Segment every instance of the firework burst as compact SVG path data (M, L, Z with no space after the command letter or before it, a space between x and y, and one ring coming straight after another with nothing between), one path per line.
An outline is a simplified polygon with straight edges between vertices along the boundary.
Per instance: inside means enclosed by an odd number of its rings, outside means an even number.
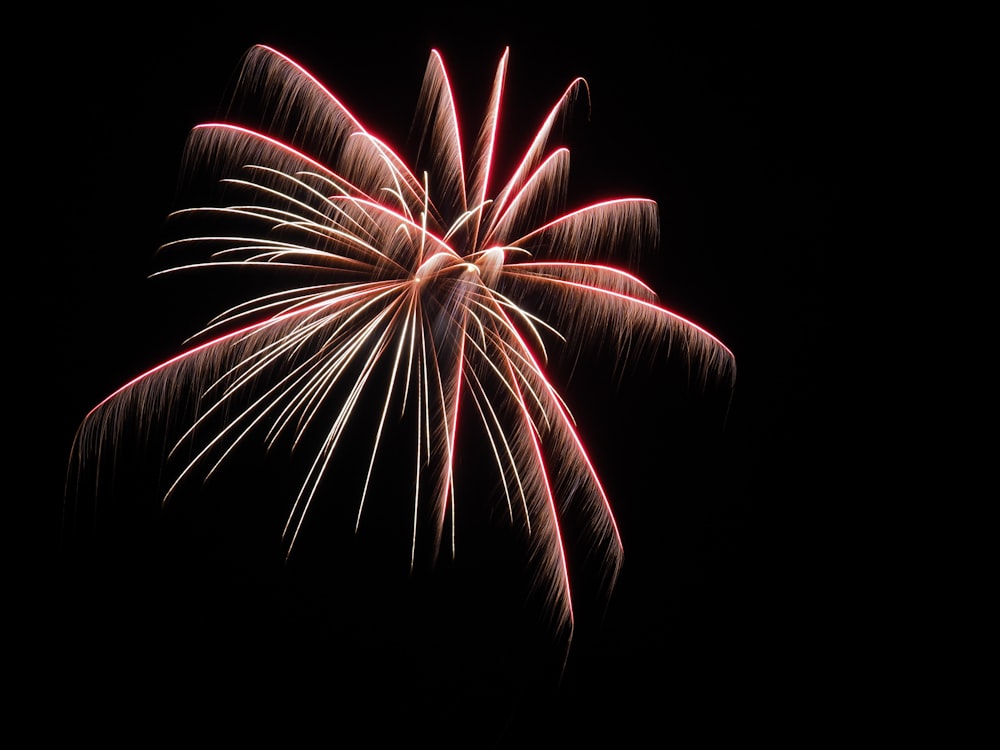
M416 152L412 167L357 119L325 86L292 59L267 46L255 46L243 60L233 102L254 102L257 118L202 124L192 131L185 151L184 174L220 189L214 205L180 210L169 217L180 233L160 250L172 263L159 274L204 269L261 270L278 285L228 308L191 339L185 350L120 387L86 415L75 438L71 461L75 473L120 441L124 425L157 413L187 415L174 455L182 457L164 502L187 480L208 478L251 441L311 450L294 502L290 501L282 540L290 555L315 503L345 500L337 490L346 471L361 471L351 513L357 530L378 507L372 484L381 471L407 475L411 567L422 544L455 550L456 464L466 437L474 432L484 441L498 499L509 522L526 533L533 573L558 626L572 632L573 606L566 520L586 529L587 554L598 557L606 586L614 585L623 548L611 505L570 413L545 367L553 349L574 351L593 341L611 343L618 358L644 347L668 346L703 375L731 382L736 372L732 353L710 333L661 306L653 290L618 264L658 241L658 206L648 198L622 197L566 210L569 151L558 138L563 122L575 107L589 104L585 80L572 80L545 118L520 161L502 184L496 179L496 146L509 51L502 52L482 123L471 149L465 150L448 72L438 51L430 53L415 117ZM336 462L362 443L364 462Z

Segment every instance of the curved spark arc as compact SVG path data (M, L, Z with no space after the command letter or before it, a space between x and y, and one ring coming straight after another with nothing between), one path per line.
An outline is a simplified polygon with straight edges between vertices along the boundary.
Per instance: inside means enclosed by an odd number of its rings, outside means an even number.
M186 232L160 247L160 255L179 258L156 275L252 268L268 270L278 287L229 306L189 340L189 349L124 384L86 415L74 441L71 465L102 454L132 418L179 409L191 389L202 397L196 412L173 445L192 448L163 499L198 474L208 479L259 431L269 451L287 437L290 450L312 451L280 537L291 556L313 506L345 465L336 461L348 436L366 446L354 530L374 508L373 484L392 457L382 451L395 417L414 431L410 568L415 565L425 522L435 556L448 528L452 556L457 555L459 484L455 464L469 430L464 412L477 415L510 523L524 529L536 581L559 629L572 636L574 614L567 520L582 520L590 533L583 543L601 559L609 593L622 562L622 542L613 508L570 411L547 372L550 346L569 350L610 334L623 358L633 337L651 343L680 341L679 352L708 376L735 378L734 354L712 333L663 306L650 286L613 262L623 250L631 256L659 240L657 204L649 199L624 196L566 210L570 150L556 139L556 125L589 89L580 77L563 90L500 191L490 195L510 49L503 50L470 159L466 162L454 95L442 55L433 49L423 77L414 130L420 139L413 169L302 66L270 47L258 46L248 51L232 102L258 105L245 119L202 124L192 129L183 160L184 174L220 185L220 205L179 209L168 218Z
M587 91L586 82L581 78L577 78L567 88L554 106L537 132L531 145L506 185L500 192L494 202L494 219L486 234L486 242L494 244L503 243L493 238L495 230L495 221L499 219L509 200L524 190L525 184L541 162L547 158L545 150L550 141L553 129L560 117L565 116L575 101L578 90L582 88ZM553 197L561 202L565 196L560 193ZM564 158L561 163L564 169L566 165Z
M416 170L427 175L427 182L434 185L439 200L442 204L456 207L461 217L469 213L469 204L459 122L450 80L442 58L438 51L432 50L418 98L415 121L424 123L416 148ZM478 207L483 203L481 199L474 204Z
M515 443L525 442L534 459L529 465L529 481L536 489L548 511L538 516L540 522L533 530L530 523L531 511L527 496L536 496L534 491L526 495L522 493L526 527L540 537L542 549L548 552L543 555L550 570L548 599L560 605L556 609L559 626L568 626L571 634L573 617L571 589L563 539L558 523L552 523L559 515L545 456L537 418L532 413L531 404L542 410L543 418L548 422L545 406L536 385L531 382L531 376L541 376L529 360L524 368L519 368L505 350L509 348L525 359L532 356L512 325L507 331L517 346L510 345L499 332L497 333L503 354L502 362L507 374L498 373L513 391L516 410L524 427L522 432L513 431ZM509 327L511 322L500 312ZM531 392L531 399L525 395L524 390ZM546 538L551 538L552 542L545 543Z
M505 49L497 66L487 112L480 130L475 146L471 180L473 195L473 204L477 206L485 205L488 188L492 175L495 145L499 124L501 103L504 90L509 57L509 49ZM478 212L475 218L471 243L472 248L479 244L480 228L484 217Z

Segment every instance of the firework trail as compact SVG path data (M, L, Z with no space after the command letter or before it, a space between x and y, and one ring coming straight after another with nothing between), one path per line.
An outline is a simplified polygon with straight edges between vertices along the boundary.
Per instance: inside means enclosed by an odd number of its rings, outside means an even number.
M735 378L734 356L715 336L661 306L650 287L614 263L658 241L658 206L646 198L623 197L566 210L569 152L556 137L564 119L589 93L583 78L572 81L545 118L513 173L495 191L494 161L509 51L502 52L483 121L471 151L465 152L449 76L437 50L429 56L414 122L417 147L412 169L304 68L275 49L257 45L245 55L232 103L253 102L259 119L202 124L191 131L182 172L220 188L218 205L180 210L169 217L183 231L160 250L174 262L161 274L211 268L262 269L281 286L236 304L209 323L180 354L126 383L86 414L73 443L70 474L112 451L125 425L152 414L184 412L192 392L201 395L174 450L187 452L164 501L187 479L208 477L249 440L315 446L282 536L290 555L312 505L341 477L334 457L365 435L364 477L353 513L356 530L372 509L372 479L387 465L412 476L411 567L421 540L455 549L456 463L462 437L474 428L484 437L505 514L529 539L532 571L558 627L572 633L573 609L565 520L584 520L589 555L598 555L608 591L621 567L622 545L612 508L568 409L545 371L550 350L611 341L619 358L640 347L666 346L692 363L701 377ZM405 460L385 448L405 422L410 432Z

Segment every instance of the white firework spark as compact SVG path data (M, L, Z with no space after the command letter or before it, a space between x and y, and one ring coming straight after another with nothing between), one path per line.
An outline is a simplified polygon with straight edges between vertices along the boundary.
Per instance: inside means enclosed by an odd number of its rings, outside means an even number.
M184 235L161 250L188 259L161 273L217 267L262 268L282 281L280 290L256 296L219 314L180 354L124 384L84 417L70 459L76 467L115 443L124 425L148 411L178 412L194 388L201 400L178 444L190 452L166 496L190 476L208 477L237 449L263 433L269 446L286 436L297 446L318 435L318 444L287 517L283 539L290 555L312 505L320 500L354 424L371 424L355 524L364 523L372 477L391 460L390 470L413 472L411 566L427 529L436 550L446 538L454 551L456 493L455 464L461 434L476 424L486 438L508 516L529 538L534 574L559 627L573 631L573 599L563 521L568 514L587 523L589 552L598 555L610 587L621 565L622 543L612 508L571 415L546 371L547 343L564 349L610 339L622 358L636 341L668 346L706 374L733 381L735 369L733 354L711 333L663 307L652 289L616 264L617 258L658 241L658 209L652 199L623 197L566 210L569 152L557 139L557 127L588 88L583 78L572 81L548 114L511 176L493 193L497 134L510 50L500 56L484 120L471 152L463 147L451 84L441 54L431 52L417 109L419 145L412 169L304 68L275 49L257 45L246 54L236 91L257 102L263 115L256 127L226 122L199 125L191 133L186 152L185 173L216 176L226 203L178 211L171 218L186 227L211 227ZM382 455L387 435L405 416L414 427L407 459Z

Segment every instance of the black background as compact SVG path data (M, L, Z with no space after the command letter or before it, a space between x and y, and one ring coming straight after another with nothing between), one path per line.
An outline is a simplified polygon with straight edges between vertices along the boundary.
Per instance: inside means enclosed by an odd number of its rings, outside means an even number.
M141 15L77 11L34 27L38 53L20 59L29 72L24 131L30 203L41 215L31 225L28 267L45 282L27 288L25 334L35 355L23 386L23 470L38 479L14 499L30 508L14 583L24 587L26 697L82 737L184 737L213 732L348 746L390 738L468 747L586 746L605 740L617 747L659 746L679 737L812 739L843 732L865 708L864 690L849 690L854 611L842 606L857 549L838 534L851 455L835 428L844 407L832 374L835 234L849 130L856 42L845 20L813 16L686 18L664 12L406 8L305 9L286 4L260 11L166 8ZM736 391L688 388L669 363L629 368L619 381L610 362L597 360L578 370L565 387L621 524L627 562L606 610L584 598L566 670L520 590L457 559L433 575L408 582L366 559L331 578L242 545L225 528L241 516L228 505L207 518L166 518L150 510L159 478L128 470L105 526L68 543L61 528L64 479L74 430L91 407L122 383L176 351L216 308L147 278L173 198L184 140L192 125L215 119L240 56L254 43L274 45L313 72L371 129L393 144L404 140L429 52L439 48L454 79L460 115L473 124L504 46L511 48L505 115L512 152L523 145L573 76L586 77L592 96L592 120L574 141L571 187L581 199L635 194L656 198L661 209L661 248L635 268L669 306L717 334L737 355ZM266 474L242 480L240 500L258 508L283 480Z

